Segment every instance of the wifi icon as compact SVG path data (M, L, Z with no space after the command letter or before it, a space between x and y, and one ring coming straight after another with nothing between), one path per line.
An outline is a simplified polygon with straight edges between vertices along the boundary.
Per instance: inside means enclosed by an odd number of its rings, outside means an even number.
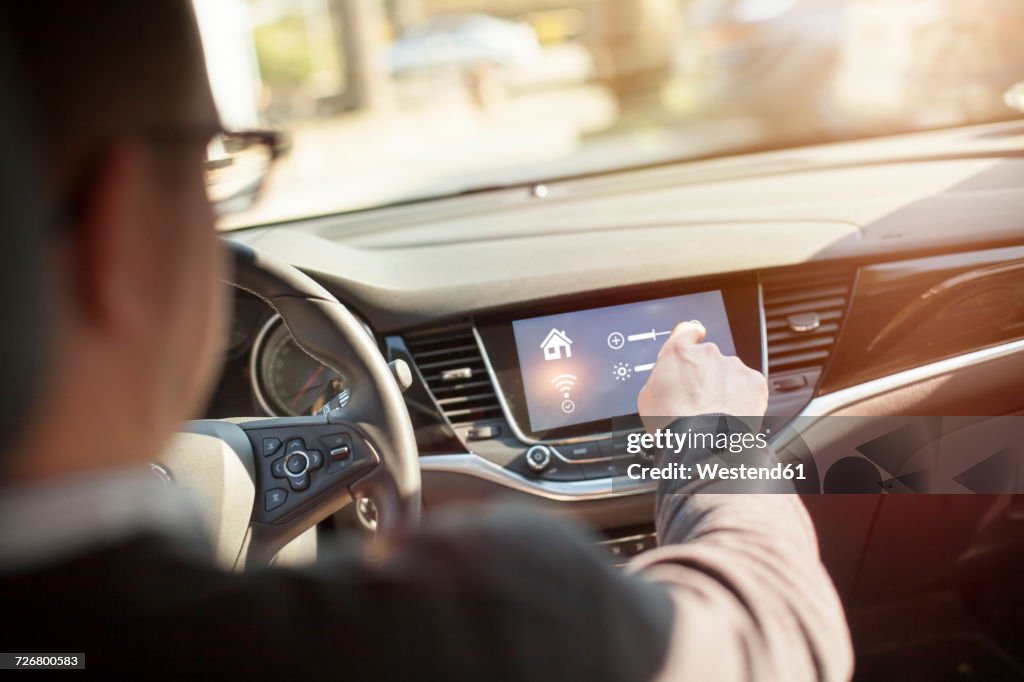
M551 382L562 395L563 398L568 399L577 379L576 375L566 374L562 374L553 378Z

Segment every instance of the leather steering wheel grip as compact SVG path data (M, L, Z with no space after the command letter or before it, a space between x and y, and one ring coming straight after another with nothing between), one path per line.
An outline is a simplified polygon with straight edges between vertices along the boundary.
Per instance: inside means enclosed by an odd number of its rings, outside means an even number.
M256 251L247 245L223 240L231 253L234 271L227 282L260 298L279 314L299 346L314 359L340 373L347 379L352 394L343 417L365 432L381 459L382 466L352 486L353 497L371 497L377 508L378 532L387 535L418 525L421 512L421 482L417 447L413 428L402 393L376 343L357 318L326 289L295 267Z

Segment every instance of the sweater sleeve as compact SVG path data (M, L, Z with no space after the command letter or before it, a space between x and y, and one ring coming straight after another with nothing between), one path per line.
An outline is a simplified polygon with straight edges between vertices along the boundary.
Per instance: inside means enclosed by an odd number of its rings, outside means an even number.
M637 557L629 569L667 588L675 608L668 653L660 674L662 679L771 680L847 680L852 675L853 657L849 634L838 595L820 559L813 524L795 491L775 483L736 488L734 480L661 481L655 514L660 547ZM716 414L677 420L669 428L678 433L744 428L738 420ZM719 459L717 454L703 447L661 454L658 464L673 463L691 467ZM739 454L745 464L768 465L776 461L768 450L756 449Z

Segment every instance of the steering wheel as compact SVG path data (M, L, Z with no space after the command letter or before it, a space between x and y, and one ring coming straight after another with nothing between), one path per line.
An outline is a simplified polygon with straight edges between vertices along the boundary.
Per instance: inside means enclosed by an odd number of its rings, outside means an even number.
M242 462L254 487L247 541L234 551L245 552L244 564L264 563L289 542L354 499L369 498L376 509L378 534L391 535L418 525L421 509L420 473L413 429L397 377L360 321L327 290L293 266L261 254L246 245L226 241L234 260L234 277L227 283L260 297L279 314L300 347L314 359L345 376L351 393L347 405L318 416L236 420L206 420L189 423L188 432L218 439L221 451L230 451L237 457L225 472ZM191 463L180 458L168 462L173 478L225 497L230 477L217 470L217 485L210 485L210 457L197 464L194 454ZM407 366L398 377L408 383Z

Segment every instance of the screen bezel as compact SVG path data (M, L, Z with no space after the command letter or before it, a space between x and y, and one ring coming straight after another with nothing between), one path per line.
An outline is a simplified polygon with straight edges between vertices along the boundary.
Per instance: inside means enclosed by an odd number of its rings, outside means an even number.
M477 318L476 326L485 359L496 383L495 387L513 429L519 438L529 442L579 440L612 432L612 418L535 432L531 429L512 323L516 320L646 301L714 290L721 291L737 354L744 363L760 372L764 372L764 349L760 295L756 277L747 275L686 282L681 284L651 286L608 292L598 292L582 296L539 303L526 310L520 309ZM634 420L636 428L642 426L638 417L631 415L626 417L614 417L616 429Z

